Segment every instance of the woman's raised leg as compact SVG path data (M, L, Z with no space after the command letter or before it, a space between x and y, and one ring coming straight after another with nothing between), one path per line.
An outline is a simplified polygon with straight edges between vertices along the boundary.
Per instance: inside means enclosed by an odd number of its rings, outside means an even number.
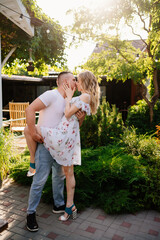
M29 170L27 174L27 176L33 176L35 173L35 154L37 146L37 144L32 138L30 134L27 125L24 130L24 134L26 139L27 144L30 154L30 165Z

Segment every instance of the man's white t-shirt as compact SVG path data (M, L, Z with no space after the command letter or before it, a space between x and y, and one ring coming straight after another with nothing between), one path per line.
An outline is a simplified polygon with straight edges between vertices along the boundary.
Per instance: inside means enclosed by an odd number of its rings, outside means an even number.
M65 100L62 95L61 95L57 89L53 90L49 90L45 92L38 97L44 104L47 107L43 109L42 109L39 114L38 126L50 127L53 128L57 126L61 120L64 114L65 106Z

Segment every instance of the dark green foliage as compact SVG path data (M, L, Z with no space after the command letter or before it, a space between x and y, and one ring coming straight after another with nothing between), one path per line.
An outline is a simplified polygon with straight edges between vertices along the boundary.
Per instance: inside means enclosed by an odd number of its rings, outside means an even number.
M81 136L81 142L82 148L88 148L92 147L95 148L98 146L105 146L109 143L116 142L118 141L121 133L122 133L123 129L123 122L121 113L118 112L118 110L115 105L112 105L112 107L110 107L109 103L104 100L103 99L103 103L99 107L96 115L92 116L86 116L84 121L81 127L81 132L80 130Z
M24 185L30 185L32 181L32 178L27 177L27 172L29 168L29 156L25 156L24 154L23 159L22 159L13 165L12 166L10 169L10 177L14 179L17 182Z
M152 136L143 135L139 134L136 134L136 129L134 128L125 128L125 129L122 136L121 137L121 143L125 148L125 152L129 153L127 154L131 154L134 156L139 156L144 160L143 164L146 165L150 163L156 161L154 160L159 160L160 152L160 144L159 146L157 139Z
M2 129L0 129L0 180L2 180L6 177L8 173L12 163L15 162L15 159L19 159L20 158L16 152L14 148L14 142L13 133L12 135L9 131L5 131Z
M142 165L146 168L146 181L144 185L143 186L144 197L143 202L145 206L149 208L154 207L158 209L160 209L160 170L159 172L160 166L160 146L156 140L156 139L150 136L141 135L137 135L135 129L133 128L131 129L126 129L122 137L122 140L125 147L125 151L129 154L132 153L132 155L140 157L139 158L139 160ZM134 186L135 189L139 188L141 186Z
M100 134L99 145L101 146L105 146L109 143L117 142L119 139L121 132L122 134L123 128L123 122L121 113L119 113L117 107L116 109L116 105L112 105L112 107L110 107L109 103L104 101L103 102L101 106L101 113L102 115L100 125L100 131L99 136Z
M98 146L99 137L98 134L98 126L97 117L96 115L92 115L90 116L86 116L84 121L82 125L80 130L81 140L81 147L84 148L92 147L96 148L96 146Z
M79 210L92 205L97 206L103 209L108 213L133 212L143 208L148 208L155 207L159 209L160 194L158 197L160 186L160 179L158 169L159 163L152 159L149 164L146 164L146 160L141 157L143 156L135 156L127 153L124 146L120 145L109 145L106 147L102 147L95 149L86 149L82 150L82 166L76 166L75 169L76 186L75 197L75 202ZM29 163L25 156L24 161L15 167L10 175L20 183L30 184L30 180L25 176L28 169ZM45 202L52 203L52 184L51 175L50 175L43 191L42 197ZM130 143L124 142L125 146L126 146ZM156 169L155 173L153 169Z
M139 209L139 201L135 201L135 193L131 191L134 184L139 184L145 180L144 169L136 158L123 153L123 149L119 146L115 146L109 145L109 146L95 150L90 150L90 153L87 149L87 158L83 155L82 155L84 160L79 172L78 171L78 175L75 169L77 184L77 189L81 189L83 185L80 184L79 177L80 171L82 175L82 179L86 179L86 183L83 193L87 192L85 194L93 197L89 203L88 201L90 199L85 199L84 203L85 202L98 206L104 209L107 213L124 212L129 211L131 212ZM77 202L80 196L78 194ZM86 152L83 150L83 154ZM95 154L95 157L92 155ZM77 190L76 195L77 197Z
M0 29L2 36L2 59L4 59L10 50L15 46L17 46L16 50L8 60L7 63L6 68L10 67L16 58L20 60L21 66L23 62L24 63L28 63L29 55L28 49L32 47L32 53L33 53L32 57L34 61L34 66L39 69L43 68L44 63L50 65L63 66L66 60L64 55L65 43L66 41L63 30L59 23L55 21L44 13L41 8L39 8L35 0L22 0L23 3L27 9L28 12L33 16L33 15L42 20L43 24L40 26L35 26L34 30L35 30L34 36L32 38L25 32L15 24L0 13L0 23L1 21ZM26 71L22 72L27 75ZM47 35L47 30L50 32Z
M127 115L126 125L129 126L134 126L136 129L136 131L142 134L145 134L146 132L151 133L151 132L155 132L156 130L155 126L159 124L160 124L160 101L157 101L156 105L154 107L154 117L153 122L151 127L150 122L149 108L147 104L144 100L139 100L136 104L136 105L131 106L128 111L128 117Z

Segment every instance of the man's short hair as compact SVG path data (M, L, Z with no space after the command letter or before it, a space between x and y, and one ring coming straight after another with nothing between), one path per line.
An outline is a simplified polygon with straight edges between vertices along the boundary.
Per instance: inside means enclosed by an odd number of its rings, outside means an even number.
M62 80L64 75L69 74L73 74L71 72L67 71L62 71L64 72L60 72L58 75L57 80L59 84L61 84L61 80Z

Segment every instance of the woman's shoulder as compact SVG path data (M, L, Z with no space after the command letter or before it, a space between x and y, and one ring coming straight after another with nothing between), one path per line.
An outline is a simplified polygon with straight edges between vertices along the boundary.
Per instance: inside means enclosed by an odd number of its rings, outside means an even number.
M90 115L90 107L88 98L84 97L84 98L83 100L83 96L82 95L72 98L71 103L74 104L75 104L75 106L83 111L85 111L87 115ZM81 98L82 96L82 100Z
M90 95L87 93L82 93L80 96L80 100L88 104L90 103Z
M79 100L79 96L75 96L77 97L72 97L71 101L70 102L72 103Z

